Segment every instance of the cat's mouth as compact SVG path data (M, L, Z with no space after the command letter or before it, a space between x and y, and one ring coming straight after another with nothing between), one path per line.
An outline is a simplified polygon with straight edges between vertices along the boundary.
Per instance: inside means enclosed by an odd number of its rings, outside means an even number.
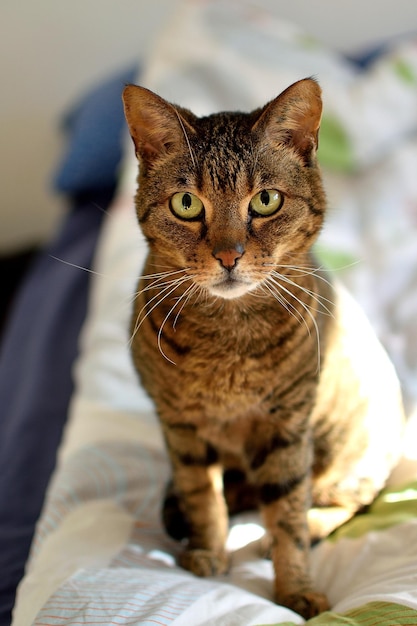
M227 299L232 299L240 297L244 295L256 287L256 285L252 282L236 278L232 276L228 276L223 279L211 285L208 289L213 295Z

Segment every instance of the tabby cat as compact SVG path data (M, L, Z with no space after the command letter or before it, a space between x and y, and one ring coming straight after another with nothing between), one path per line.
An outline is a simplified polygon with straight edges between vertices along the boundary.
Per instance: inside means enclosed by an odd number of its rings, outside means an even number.
M136 201L138 220L150 247L143 276L140 280L132 321L132 354L142 382L156 405L172 467L172 482L166 495L163 515L167 531L177 539L187 537L179 564L200 576L225 573L230 565L224 544L228 531L228 515L249 506L259 506L270 538L276 600L308 618L328 608L327 595L313 589L309 571L310 540L322 538L374 498L398 457L403 418L398 384L393 369L363 316L341 287L333 286L315 262L310 250L324 222L326 203L316 153L322 106L320 86L312 78L298 81L265 106L250 113L224 112L199 118L188 110L171 104L145 88L127 85L123 97L126 117L140 165Z

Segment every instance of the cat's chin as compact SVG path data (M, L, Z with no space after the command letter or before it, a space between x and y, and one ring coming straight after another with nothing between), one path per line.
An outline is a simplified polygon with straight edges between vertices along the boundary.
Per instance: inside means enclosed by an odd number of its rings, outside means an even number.
M226 280L219 283L217 283L209 287L208 290L213 296L231 300L232 299L240 298L249 292L256 288L257 285L252 283L238 280Z

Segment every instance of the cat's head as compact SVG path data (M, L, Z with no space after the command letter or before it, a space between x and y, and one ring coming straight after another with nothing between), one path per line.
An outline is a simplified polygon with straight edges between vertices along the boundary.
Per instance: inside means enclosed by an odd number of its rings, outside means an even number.
M251 113L227 112L199 118L189 111L171 104L147 89L132 85L126 86L123 96L126 117L140 165L136 206L141 227L161 265L186 270L193 280L213 295L225 298L235 298L255 289L279 266L294 265L308 251L319 232L324 217L325 201L316 154L322 106L320 87L313 79L305 79L294 84L267 105Z

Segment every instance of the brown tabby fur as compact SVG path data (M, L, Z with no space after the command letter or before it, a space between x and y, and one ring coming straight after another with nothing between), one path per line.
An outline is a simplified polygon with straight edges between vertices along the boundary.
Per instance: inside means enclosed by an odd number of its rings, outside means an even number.
M308 618L329 607L326 596L312 589L309 572L310 538L321 538L371 500L384 481L397 453L395 443L402 419L395 378L387 366L380 388L388 411L395 414L387 427L393 430L393 450L380 449L381 480L354 470L369 448L370 434L366 421L370 403L348 358L342 355L343 323L339 313L339 295L316 267L310 249L321 228L326 204L316 153L322 105L320 88L313 79L296 82L268 105L249 114L225 112L200 118L141 87L127 86L124 92L125 113L140 164L136 204L139 221L150 247L132 318L132 353L143 383L156 405L172 465L173 483L166 498L164 516L168 531L176 538L189 537L179 563L196 574L202 576L226 572L230 561L224 547L228 529L228 507L233 512L258 502L271 540L276 599ZM170 199L179 192L195 194L205 206L200 215L192 220L175 216ZM261 216L250 208L251 199L264 189L279 190L285 202L271 216ZM364 355L375 349L378 360L386 361L373 339L369 348L363 344Z

